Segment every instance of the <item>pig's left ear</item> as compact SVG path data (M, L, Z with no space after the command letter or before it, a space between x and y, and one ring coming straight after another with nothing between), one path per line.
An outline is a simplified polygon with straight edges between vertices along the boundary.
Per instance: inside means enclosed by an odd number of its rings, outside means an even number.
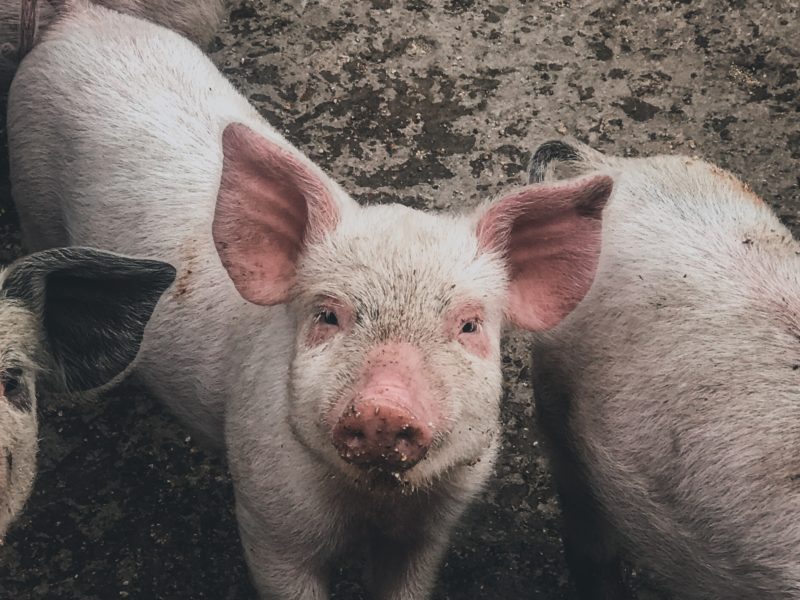
M161 295L174 282L175 270L171 265L155 260L135 259L87 248L72 247L39 252L15 262L0 283L0 292L3 297L23 302L40 320L47 350L69 391L82 391L103 385L124 371L138 353L147 323Z
M231 123L224 130L222 136L223 162L221 178L212 228L213 239L223 265L240 295L254 304L273 305L289 301L294 283L297 264L309 243L320 239L336 226L340 217L329 180L314 164L287 145L268 138L240 123Z
M594 280L601 247L602 212L613 186L611 177L596 175L564 182L530 185L493 203L478 221L476 232L482 249L501 253L506 258L510 282L506 314L519 327L533 331L546 330L558 324L583 298Z

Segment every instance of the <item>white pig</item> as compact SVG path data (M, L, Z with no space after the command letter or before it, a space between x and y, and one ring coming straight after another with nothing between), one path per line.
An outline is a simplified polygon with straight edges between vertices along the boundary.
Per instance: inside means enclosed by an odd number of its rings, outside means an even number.
M575 306L590 285L599 252L600 213L612 186L608 177L591 177L567 184L527 187L463 217L430 214L396 205L362 207L271 127L192 44L163 28L78 1L24 61L10 95L9 130L13 189L28 244L40 248L61 244L85 244L160 257L178 265L177 285L156 313L143 345L139 374L152 390L205 439L225 447L234 482L237 514L244 550L257 587L264 598L325 599L333 562L351 554L369 556L367 584L373 599L427 598L452 526L491 473L497 445L501 381L499 342L504 313L520 327L537 331L554 325Z
M764 202L731 174L700 160L683 157L609 158L573 142L551 142L540 147L531 161L532 181L542 181L552 160L564 161L582 176L611 176L616 182L603 221L603 246L595 283L580 306L555 329L535 337L533 374L536 402L543 429L548 433L564 516L566 555L582 599L627 598L620 579L619 558L623 552L655 570L679 599L771 600L800 598L800 264L800 245Z
M53 389L76 391L97 387L120 375L137 354L147 321L161 295L174 279L175 271L171 266L157 261L131 259L90 249L69 248L43 251L19 260L0 273L0 540L30 494L36 471L37 433L37 379Z

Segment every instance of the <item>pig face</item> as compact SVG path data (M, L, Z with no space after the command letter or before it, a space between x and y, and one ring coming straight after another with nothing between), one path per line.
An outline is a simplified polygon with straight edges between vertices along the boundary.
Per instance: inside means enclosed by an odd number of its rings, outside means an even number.
M358 219L345 220L321 242L310 247L298 266L296 292L291 305L297 325L295 357L292 367L292 428L305 445L358 480L390 474L393 478L418 486L457 465L478 461L496 437L501 387L499 345L507 283L504 266L497 256L481 252L470 220L430 215L395 205L364 208Z
M172 267L161 262L134 260L86 249L75 248L41 252L22 259L0 274L0 539L29 496L35 476L38 441L36 379L57 389L77 391L98 386L121 373L137 353L145 325L158 299L175 276Z
M412 489L425 486L456 467L478 461L486 454L497 434L501 379L499 355L500 334L504 317L529 330L551 328L579 302L591 283L599 254L600 212L611 190L610 179L594 177L558 186L531 186L463 217L428 214L396 205L358 207L316 168L285 145L266 139L242 125L232 124L223 133L224 164L213 231L222 262L240 293L248 300L262 304L288 303L295 325L295 342L290 381L290 426L302 445L344 473L349 481L371 485L400 481Z
M36 409L35 368L38 351L38 328L33 314L18 303L0 300L0 538L4 534L12 518L20 511L28 496L34 479L37 444L37 420Z

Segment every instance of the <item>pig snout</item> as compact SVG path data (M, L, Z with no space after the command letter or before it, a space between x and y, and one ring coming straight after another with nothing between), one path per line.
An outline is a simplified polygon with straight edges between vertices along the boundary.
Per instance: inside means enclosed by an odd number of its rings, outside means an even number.
M430 369L418 348L406 343L387 343L373 348L366 357L362 371L350 397L344 397L341 411L332 423L332 441L342 460L366 469L371 468L395 472L408 470L425 458L432 444L436 428L442 416L438 407L436 387L431 385Z
M352 464L367 468L371 467L394 471L405 470L412 467L425 457L433 438L432 429L405 406L399 405L390 398L373 397L350 404L339 419L333 431L333 442L342 459Z

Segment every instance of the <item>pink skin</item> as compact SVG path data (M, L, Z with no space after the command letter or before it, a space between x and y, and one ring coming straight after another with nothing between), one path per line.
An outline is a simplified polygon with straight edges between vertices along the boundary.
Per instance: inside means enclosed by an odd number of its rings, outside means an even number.
M424 458L433 441L436 430L441 427L443 416L437 408L435 387L425 374L428 370L418 349L411 344L397 342L382 344L373 348L365 360L364 367L352 394L343 398L342 406L329 412L329 423L332 428L332 442L344 460L356 465L394 471L408 470Z
M241 124L231 123L223 132L224 163L212 229L213 238L220 257L236 288L244 298L256 304L273 305L287 302L294 282L296 262L305 244L318 238L336 226L339 216L334 200L317 173L313 172L308 163L276 143L270 141Z
M560 184L538 184L530 186L502 199L489 208L478 224L477 234L483 249L505 251L510 273L509 299L506 311L510 319L522 328L535 331L548 329L558 324L583 298L593 282L600 252L601 222L600 216L613 186L612 178L605 176L590 176Z

